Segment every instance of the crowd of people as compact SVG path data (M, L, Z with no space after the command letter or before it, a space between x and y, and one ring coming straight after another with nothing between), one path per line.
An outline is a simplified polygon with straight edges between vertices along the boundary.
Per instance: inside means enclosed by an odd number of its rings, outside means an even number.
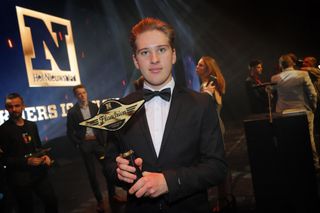
M270 108L272 112L282 113L299 112L305 112L307 116L309 133L310 135L310 142L315 170L318 176L320 173L319 156L318 152L319 146L319 113L320 109L319 107L320 95L319 91L320 85L320 70L317 64L316 58L312 56L306 56L301 60L293 53L287 53L279 57L278 66L279 68L278 73L274 74L269 81L263 80L260 78L263 71L263 64L261 60L252 60L249 65L249 75L246 81L246 90L250 101L251 109L251 113L267 113ZM271 101L267 100L271 97ZM308 140L306 137L306 143Z
M125 212L231 212L235 212L235 199L231 188L232 176L226 160L224 143L225 129L221 113L226 86L225 79L216 60L209 56L202 56L198 62L196 69L201 85L200 91L195 91L177 85L172 74L172 68L176 61L175 36L174 29L167 23L155 18L144 18L131 29L130 42L133 53L133 63L141 73L141 77L134 83L136 91L119 100L123 103L131 103L145 98L144 107L136 113L124 127L117 131L111 132L80 126L79 123L97 114L99 107L89 101L85 85L77 85L72 90L78 102L68 111L66 127L68 138L80 152L87 172L90 185L97 202L97 212L105 212L105 204L97 178L95 166L95 159L100 163L108 188L109 203L124 202L115 194L115 185L119 186L127 190L128 197L126 201ZM44 204L44 212L58 212L58 202L53 188L48 177L48 171L52 163L51 157L43 150L36 123L22 119L22 112L25 105L22 97L17 93L10 93L4 101L10 117L0 128L1 133L0 150L1 164L6 166L5 179L1 176L5 192L17 202L15 208L9 199L5 201L6 205L3 209L9 213L14 208L16 212L33 212L33 202L31 194L36 194ZM279 113L291 109L304 109L308 116L310 134L315 170L320 171L317 149L319 121L319 107L320 73L315 57L305 57L301 67L297 67L297 58L292 54L287 54L280 57L279 64L281 71L270 79L271 85L261 79L264 63L260 60L252 60L249 64L249 75L245 82L252 113L268 113L268 92L271 92L275 105L272 109ZM134 150L134 165L123 155L121 144L125 144ZM217 187L218 198L212 209L209 204L208 191L212 187ZM137 176L137 169L142 174Z

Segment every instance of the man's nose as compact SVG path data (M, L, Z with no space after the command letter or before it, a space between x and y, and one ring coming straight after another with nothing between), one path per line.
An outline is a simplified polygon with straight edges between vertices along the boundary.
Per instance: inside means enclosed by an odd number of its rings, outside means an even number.
M154 63L158 63L159 61L159 57L157 53L156 52L152 52L150 58L151 56L151 62Z

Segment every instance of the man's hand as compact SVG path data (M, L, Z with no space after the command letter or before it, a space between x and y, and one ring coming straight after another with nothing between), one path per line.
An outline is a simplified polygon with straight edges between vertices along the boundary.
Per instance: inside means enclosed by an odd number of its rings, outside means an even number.
M159 173L143 172L143 177L138 180L129 190L130 195L131 194L135 194L135 196L139 198L143 196L145 197L149 197L154 198L159 196L168 192L168 187L165 179L163 173Z
M120 156L119 155L116 159L117 165L117 175L118 179L128 183L133 183L137 178L137 176L135 174L136 169L134 166L130 166L128 160ZM142 166L142 162L143 162L141 158L137 158L136 160L135 158L135 163L141 170Z
M212 96L213 96L213 95L215 92L216 88L213 82L211 82L207 85L202 87L202 88L201 92L205 92Z
M42 164L43 164L44 160L44 158L43 160L40 156L40 158L36 157L31 157L27 159L27 164L31 166L38 166Z
M51 166L53 162L50 158L49 156L45 155L40 158L44 161L43 162L42 164L46 164L47 166Z
M168 187L165 179L163 174L159 173L143 172L143 176L129 189L129 194L135 194L137 198L144 196L153 197L157 197L163 194L168 192ZM134 166L130 166L128 160L118 156L116 160L118 166L117 171L117 175L119 179L128 183L132 183L138 178L135 174L136 169ZM135 159L135 163L141 170L143 161L141 158Z
M52 162L49 156L45 155L41 157L29 157L27 160L27 164L31 166L37 166L45 164L48 166L51 166Z

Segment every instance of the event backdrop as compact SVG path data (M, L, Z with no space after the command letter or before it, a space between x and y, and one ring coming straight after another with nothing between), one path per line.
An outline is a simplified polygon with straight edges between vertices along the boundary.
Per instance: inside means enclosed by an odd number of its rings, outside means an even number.
M41 137L44 142L60 136L64 136L66 132L66 112L76 101L72 93L72 86L82 83L87 87L89 98L99 104L105 99L122 97L133 90L132 82L139 77L139 72L133 67L131 50L128 40L129 29L142 18L149 16L160 18L172 24L177 32L176 45L178 60L174 68L174 75L176 82L195 90L199 90L199 80L195 73L195 66L201 55L210 55L218 61L227 82L227 92L224 98L223 117L225 121L239 121L249 113L243 84L247 74L247 64L251 59L260 58L265 62L265 78L268 79L275 69L278 57L283 53L294 52L300 57L311 54L319 57L318 30L306 26L317 22L311 12L297 12L301 8L281 4L273 5L266 3L259 5L252 1L223 3L219 1L151 0L93 0L89 1L73 0L64 1L60 0L5 0L0 2L1 8L1 21L0 48L1 58L0 99L3 100L8 93L17 92L23 96L27 107L23 114L25 118L37 122ZM0 105L0 124L9 118L2 101ZM266 10L260 10L262 6Z

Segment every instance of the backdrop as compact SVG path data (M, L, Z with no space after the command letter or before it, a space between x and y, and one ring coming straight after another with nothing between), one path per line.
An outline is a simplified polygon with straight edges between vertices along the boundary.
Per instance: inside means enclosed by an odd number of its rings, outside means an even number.
M99 103L106 98L122 97L133 90L132 82L141 75L133 66L128 38L130 28L142 18L150 16L162 19L172 24L177 32L176 42L178 61L174 68L174 75L177 82L195 90L199 90L199 80L195 73L195 65L202 55L209 55L215 58L219 64L227 83L227 90L223 100L222 119L228 124L234 121L241 121L249 112L244 86L244 81L248 73L247 66L251 59L262 59L264 63L264 77L268 80L275 70L279 55L294 51L300 58L309 54L319 58L319 47L318 12L312 1L304 1L303 5L285 1L278 1L276 5L268 1L240 1L242 2L200 0L196 1L176 0L92 0L88 1L72 0L65 1L57 0L1 0L1 22L0 45L1 59L0 98L4 98L8 93L17 92L24 96L27 107L23 117L37 122L43 142L66 134L66 113L75 101L72 92L72 86L80 82L86 85L89 93L89 98ZM9 117L2 102L0 106L0 124Z

